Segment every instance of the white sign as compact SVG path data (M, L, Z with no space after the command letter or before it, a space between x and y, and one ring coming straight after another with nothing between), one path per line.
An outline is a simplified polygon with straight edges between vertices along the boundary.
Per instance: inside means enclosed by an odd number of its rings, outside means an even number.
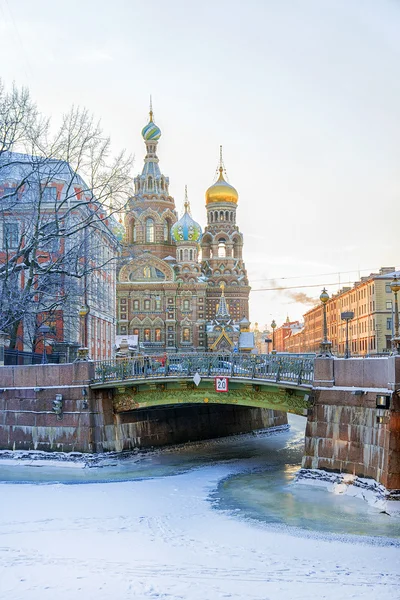
M193 378L193 382L194 382L197 387L201 381L201 378L198 372L196 372Z
M215 377L215 391L218 392L228 392L228 385L229 379L230 378L221 376L222 377Z

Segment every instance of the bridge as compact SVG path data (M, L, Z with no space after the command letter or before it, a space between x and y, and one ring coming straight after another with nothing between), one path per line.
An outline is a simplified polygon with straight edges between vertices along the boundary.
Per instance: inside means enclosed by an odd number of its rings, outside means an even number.
M172 354L165 358L145 357L99 362L86 361L64 364L0 367L0 449L93 452L110 452L198 440L287 424L287 412L304 415L306 420L303 468L347 473L374 479L385 486L394 497L400 498L400 356L340 359L332 356L211 354ZM216 379L223 379L228 391L216 391Z
M94 390L110 388L115 390L114 401L114 409L116 413L143 408L210 403L235 405L276 410L304 415L311 404L311 392L314 368L314 357L299 355L294 356L199 353L167 355L165 357L143 356L126 360L120 359L95 363L95 374L90 386ZM221 392L216 384L216 379L223 379Z

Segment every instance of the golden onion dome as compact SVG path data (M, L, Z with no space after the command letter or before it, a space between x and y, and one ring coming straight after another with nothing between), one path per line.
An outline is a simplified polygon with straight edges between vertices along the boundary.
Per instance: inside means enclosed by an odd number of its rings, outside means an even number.
M237 204L238 200L238 193L234 187L227 182L225 180L223 176L223 168L221 165L219 168L219 177L217 181L211 186L207 190L205 195L206 199L206 205L219 202L231 202Z

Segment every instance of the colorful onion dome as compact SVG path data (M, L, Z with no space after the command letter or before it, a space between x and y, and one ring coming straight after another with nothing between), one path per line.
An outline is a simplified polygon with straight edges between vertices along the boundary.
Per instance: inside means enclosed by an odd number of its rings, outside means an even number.
M148 124L142 129L142 137L143 137L145 141L158 141L161 136L161 131L157 125L151 120L150 120Z
M171 229L171 236L173 240L178 243L183 242L199 242L202 235L202 231L200 225L194 221L188 211L189 207L189 203L185 201L185 212L181 219L174 224Z
M158 126L154 124L153 117L152 102L150 97L149 123L142 129L142 136L145 141L158 141L161 136L161 131Z
M206 201L206 205L219 202L229 202L237 204L238 200L238 193L234 187L227 182L225 180L223 176L223 168L221 165L219 168L219 177L217 181L211 186L207 190L205 195Z

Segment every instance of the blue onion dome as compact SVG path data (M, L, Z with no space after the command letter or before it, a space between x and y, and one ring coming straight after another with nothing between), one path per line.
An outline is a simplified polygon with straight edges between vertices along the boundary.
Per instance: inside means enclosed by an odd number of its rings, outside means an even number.
M142 130L142 137L143 137L145 141L158 141L161 136L161 131L159 127L153 122L153 112L154 111L150 110L150 118L149 122Z
M189 203L185 201L185 212L181 219L174 224L171 229L171 236L173 240L178 243L181 242L199 242L202 236L202 231L200 225L194 221L189 213Z

